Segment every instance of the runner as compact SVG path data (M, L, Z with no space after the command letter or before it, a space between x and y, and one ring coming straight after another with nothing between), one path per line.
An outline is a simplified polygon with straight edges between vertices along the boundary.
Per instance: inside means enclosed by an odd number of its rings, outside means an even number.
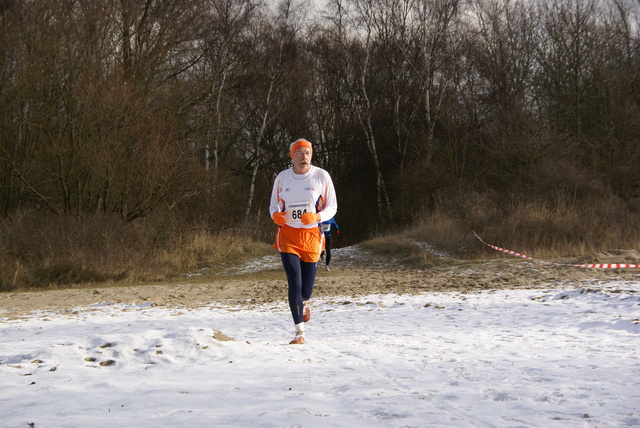
M325 257L325 270L328 271L330 270L329 266L331 258L332 240L332 229L334 229L336 234L340 234L339 226L338 225L334 218L332 218L322 223L322 229L324 233L325 237L325 250L321 255L321 260Z
M337 213L337 201L332 180L327 171L311 165L313 149L310 141L299 139L290 145L289 150L293 163L293 167L280 172L274 182L270 205L270 215L278 227L276 231L274 248L280 251L283 266L288 282L288 300L295 327L295 337L289 344L305 344L304 323L310 319L310 311L305 303L311 298L320 254L324 249L325 241L319 224L332 218Z

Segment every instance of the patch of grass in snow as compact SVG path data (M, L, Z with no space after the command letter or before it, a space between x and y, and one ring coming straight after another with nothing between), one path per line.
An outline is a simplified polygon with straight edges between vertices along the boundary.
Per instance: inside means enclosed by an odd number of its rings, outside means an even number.
M416 242L399 235L389 235L371 239L360 244L360 247L370 252L409 267L420 268L429 268L443 263L443 259L430 251L425 247Z

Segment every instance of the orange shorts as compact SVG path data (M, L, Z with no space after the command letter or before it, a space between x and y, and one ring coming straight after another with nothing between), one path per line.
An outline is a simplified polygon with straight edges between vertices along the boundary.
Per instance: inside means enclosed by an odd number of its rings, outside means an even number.
M307 229L305 228L295 228L285 225L276 229L275 236L275 241L274 248L282 252L298 255L303 262L318 262L321 252L324 250L325 244L324 234L316 227Z

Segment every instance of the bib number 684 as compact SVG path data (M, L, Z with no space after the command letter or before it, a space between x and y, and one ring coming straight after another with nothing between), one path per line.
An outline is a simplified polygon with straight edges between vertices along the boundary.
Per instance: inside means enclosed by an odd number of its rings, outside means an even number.
M307 213L307 212L306 208L305 210L293 210L292 213L292 219L296 220L301 218L303 214Z

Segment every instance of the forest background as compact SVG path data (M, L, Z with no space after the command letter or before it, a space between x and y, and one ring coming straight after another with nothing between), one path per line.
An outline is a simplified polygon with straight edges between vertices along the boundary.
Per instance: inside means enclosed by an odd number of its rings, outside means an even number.
M274 227L267 210L274 176L289 165L288 144L304 137L314 144L313 163L331 173L339 199L340 245L351 245L383 234L383 242L402 233L465 257L481 255L483 250L465 227L472 224L487 240L539 256L570 257L610 248L640 248L640 0L328 0L315 9L303 0L1 0L0 13L0 290L68 286L79 283L127 283L165 280L198 269L213 270L269 251Z

